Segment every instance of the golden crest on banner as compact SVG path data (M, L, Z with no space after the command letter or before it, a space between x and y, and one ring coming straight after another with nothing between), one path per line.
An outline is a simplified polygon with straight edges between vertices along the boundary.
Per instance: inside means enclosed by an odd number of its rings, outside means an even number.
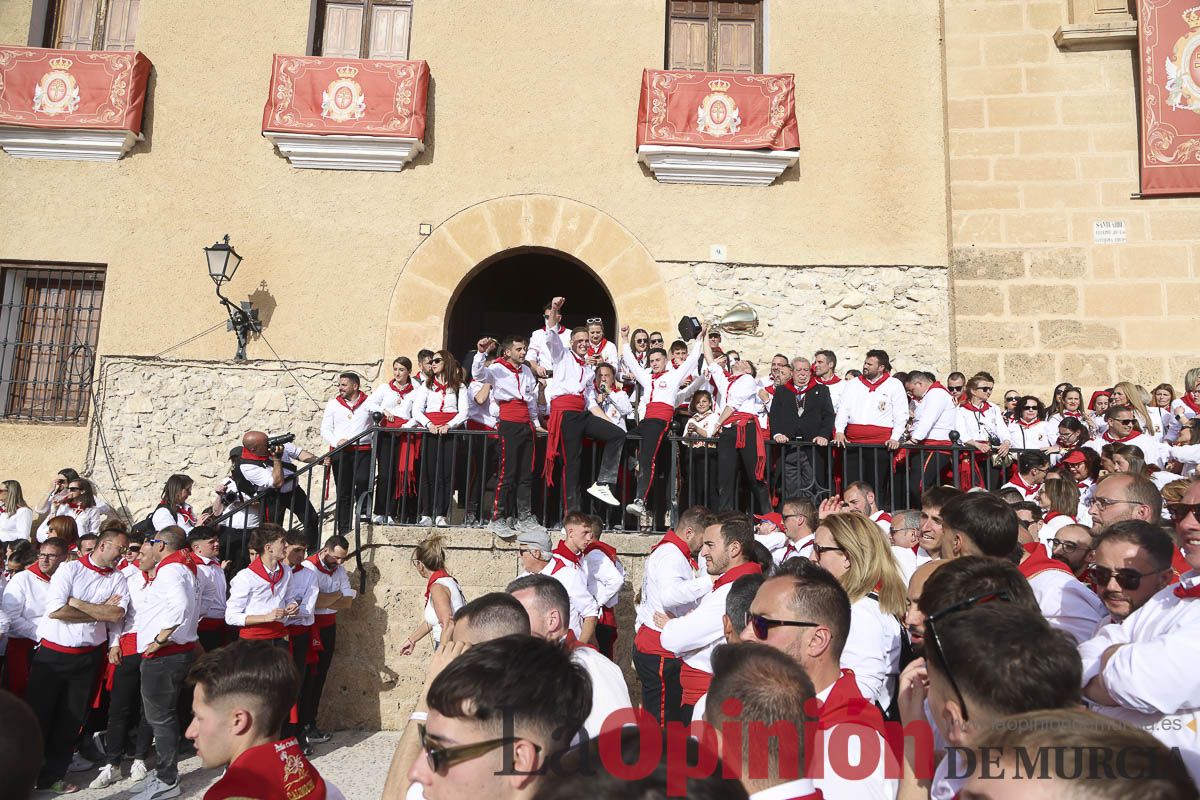
M1200 115L1200 5L1187 10L1182 15L1190 30L1176 42L1172 56L1167 58L1165 67L1167 76L1166 87L1168 104L1175 110L1190 110Z
M52 115L74 113L80 104L80 94L78 85L74 76L70 74L69 70L73 63L69 58L57 57L48 62L51 70L44 74L35 86L32 107L34 112Z
M726 93L732 84L722 79L716 79L709 82L708 86L713 91L702 99L697 112L697 129L700 133L718 137L736 134L740 128L741 120L737 103Z
M337 79L331 82L322 94L321 117L337 122L342 122L362 119L365 113L365 96L360 85L352 79L357 75L358 69L352 66L345 65L336 68Z

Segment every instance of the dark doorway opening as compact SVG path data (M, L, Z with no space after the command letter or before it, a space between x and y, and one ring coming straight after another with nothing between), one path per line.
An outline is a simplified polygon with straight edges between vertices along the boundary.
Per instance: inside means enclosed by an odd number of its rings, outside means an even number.
M565 255L551 251L526 250L509 252L486 264L465 281L452 302L447 327L448 348L467 365L479 339L486 335L502 340L506 335L516 333L526 335L543 326L542 306L555 296L565 296L564 323L568 328L585 325L588 318L599 317L604 321L606 338L615 342L615 311L608 293L601 282L581 263Z

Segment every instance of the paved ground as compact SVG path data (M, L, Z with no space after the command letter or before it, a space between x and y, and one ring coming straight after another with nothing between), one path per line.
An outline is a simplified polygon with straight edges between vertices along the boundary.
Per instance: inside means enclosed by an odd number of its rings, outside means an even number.
M400 736L399 732L342 731L333 734L331 742L314 746L315 754L313 761L324 778L333 782L349 800L378 800L381 794L392 755ZM201 798L204 792L221 774L215 770L205 770L197 757L193 756L180 763L182 798ZM103 798L129 798L133 796L134 783L127 777L122 781L104 790L91 790L84 788L81 792L68 796L82 800L99 800ZM71 773L68 779L84 787L94 779L99 770L93 769L85 773ZM129 761L123 763L123 772L128 775ZM51 796L39 793L38 798Z

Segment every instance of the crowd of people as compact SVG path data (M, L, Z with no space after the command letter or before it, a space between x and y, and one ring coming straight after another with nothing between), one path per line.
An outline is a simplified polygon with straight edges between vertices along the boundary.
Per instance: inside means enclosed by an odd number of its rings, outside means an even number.
M236 787L253 786L260 773L294 781L298 775L320 781L306 759L312 743L330 740L316 725L324 686L336 648L337 615L351 606L355 595L342 564L350 550L346 538L333 534L318 548L311 547L303 529L289 530L273 522L257 521L246 543L250 560L241 568L222 558L222 536L211 510L197 514L188 502L193 481L186 475L171 475L164 487L161 502L141 524L127 526L97 497L90 482L68 468L59 473L44 506L46 518L35 530L30 521L21 538L4 541L7 568L0 598L0 645L3 649L3 687L14 702L24 701L37 723L23 734L38 740L37 757L4 777L27 775L30 786L17 789L35 788L56 795L78 791L74 775L88 773L90 788L103 789L131 779L133 796L145 800L180 797L178 763L181 751L194 746L206 767L229 766L223 778L206 793L207 798L244 797ZM22 510L20 485L6 483L9 509ZM280 773L281 753L293 763ZM322 797L340 797L331 786ZM226 551L239 549L225 540Z

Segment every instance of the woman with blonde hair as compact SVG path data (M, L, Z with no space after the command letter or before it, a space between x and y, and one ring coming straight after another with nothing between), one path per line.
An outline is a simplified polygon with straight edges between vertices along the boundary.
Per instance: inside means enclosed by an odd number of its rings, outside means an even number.
M450 626L455 612L465 604L465 598L457 582L446 570L447 547L445 539L438 534L421 541L414 550L412 561L421 577L427 579L423 619L402 644L401 655L411 655L417 642L431 633L435 652L440 645L443 633Z
M1111 400L1112 405L1123 405L1132 408L1139 428L1142 432L1155 439L1161 441L1164 433L1162 428L1160 416L1157 411L1152 413L1147 407L1137 386L1128 381L1123 381L1116 384L1112 391Z
M19 541L31 541L33 521L33 512L26 503L20 483L14 480L7 480L0 483L0 543Z
M888 708L894 696L901 649L901 628L899 620L906 610L906 589L887 541L871 519L855 512L841 512L824 517L815 533L813 548L815 562L836 577L848 594L851 602L851 626L841 658L841 667L852 670L862 695L870 702L876 702L883 708Z

